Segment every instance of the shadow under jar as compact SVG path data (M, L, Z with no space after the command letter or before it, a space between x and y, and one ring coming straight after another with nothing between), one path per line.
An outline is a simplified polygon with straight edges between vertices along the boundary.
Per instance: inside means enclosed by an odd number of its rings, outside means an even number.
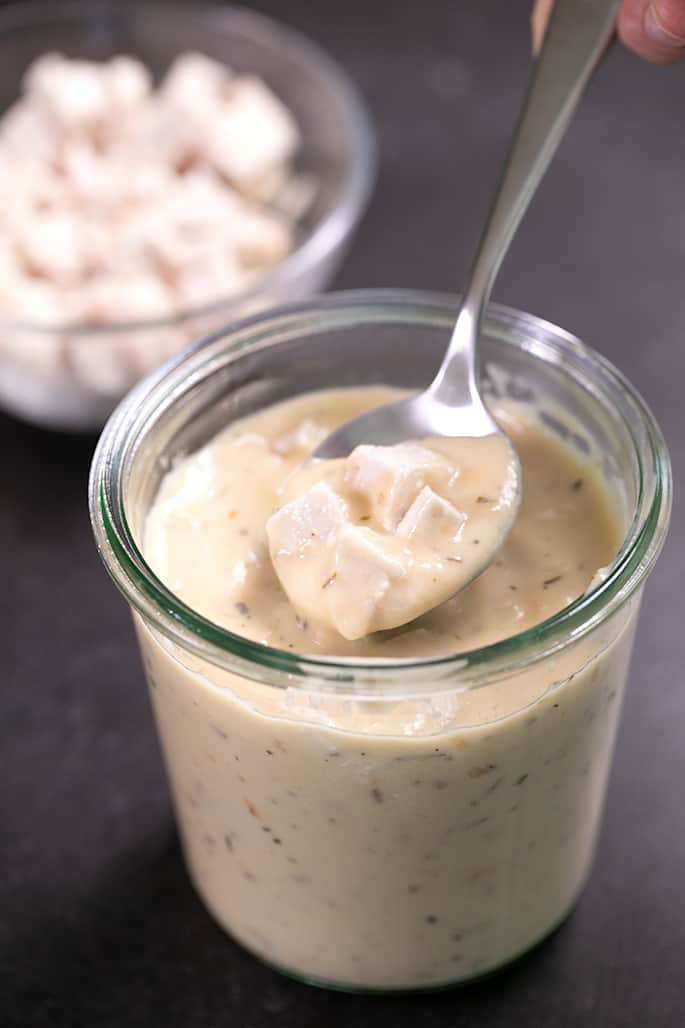
M599 467L621 523L623 543L615 560L585 595L540 625L487 647L448 658L383 662L312 658L269 648L221 629L184 605L154 576L140 552L141 530L162 477L176 459L198 448L229 423L281 400L315 389L376 384L421 388L432 378L451 328L456 300L422 292L347 293L245 322L204 342L137 387L115 412L100 441L91 473L91 512L97 544L107 568L132 607L189 870L202 899L222 926L251 951L283 971L318 984L353 989L428 988L463 982L502 966L540 941L568 915L588 875L600 817L642 587L664 540L670 508L670 467L661 433L636 391L611 365L560 329L526 314L493 306L486 319L482 347L483 381L490 398L525 404L547 431L561 435L582 461Z

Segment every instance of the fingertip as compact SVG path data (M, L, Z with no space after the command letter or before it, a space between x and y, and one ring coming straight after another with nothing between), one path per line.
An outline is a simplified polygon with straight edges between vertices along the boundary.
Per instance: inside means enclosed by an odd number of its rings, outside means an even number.
M621 7L617 28L621 40L627 47L639 56L653 63L663 65L675 63L685 60L685 39L670 31L667 27L681 25L685 31L684 8L682 2L678 3L681 16L680 23L673 20L674 6L667 3L663 5L666 14L662 15L661 10L647 0L627 0ZM664 22L664 18L671 19Z
M531 18L532 41L533 45L533 53L537 54L541 48L550 14L553 6L554 0L536 0L533 7Z

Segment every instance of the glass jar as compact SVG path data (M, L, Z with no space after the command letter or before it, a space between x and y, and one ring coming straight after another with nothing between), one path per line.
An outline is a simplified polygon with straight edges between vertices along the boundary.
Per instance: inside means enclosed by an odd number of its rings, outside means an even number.
M599 466L623 527L623 543L614 561L575 602L541 624L495 644L448 658L394 661L315 658L272 649L225 631L182 604L153 574L140 551L142 526L163 474L178 458L198 448L229 423L275 402L318 388L379 384L421 389L431 379L449 337L457 302L452 298L413 292L359 292L330 297L243 322L202 342L143 382L124 400L107 425L94 458L90 490L91 516L102 559L133 611L189 872L216 920L249 950L284 971L315 983L350 989L428 988L463 982L498 968L538 943L568 915L587 877L596 838L642 587L663 543L670 510L670 466L660 430L634 388L608 362L559 328L520 312L493 306L484 323L481 359L482 382L488 398L524 404L585 461Z

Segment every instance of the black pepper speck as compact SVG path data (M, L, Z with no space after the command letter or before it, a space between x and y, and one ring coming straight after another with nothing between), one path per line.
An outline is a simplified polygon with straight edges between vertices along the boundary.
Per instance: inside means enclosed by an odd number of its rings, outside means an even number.
M500 777L494 781L490 787L486 790L485 794L486 796L490 795L495 792L503 780L504 778Z
M462 831L469 831L486 823L489 819L486 815L476 820L467 823L462 826Z

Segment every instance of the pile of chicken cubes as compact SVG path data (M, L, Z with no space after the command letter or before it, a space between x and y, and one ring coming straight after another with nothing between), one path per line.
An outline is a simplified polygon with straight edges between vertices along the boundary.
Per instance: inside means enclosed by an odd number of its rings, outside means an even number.
M418 444L406 443L393 446L360 445L341 464L342 475L339 492L324 481L316 482L273 514L266 525L272 564L293 606L308 616L328 624L346 639L358 639L372 632L397 626L421 613L422 595L408 550L387 543L392 541L415 548L425 562L431 558L424 551L441 542L457 540L466 516L439 493L449 491L459 471L441 455ZM349 500L366 512L359 523L353 523Z
M313 184L292 169L301 138L291 113L258 77L233 74L227 67L195 52L178 56L157 89L142 62L124 55L99 64L48 53L34 62L25 75L21 97L0 119L0 317L49 326L92 325L170 317L245 290L293 249L297 223L312 200ZM85 341L75 337L67 354L28 352L35 361L61 360L92 385L120 387L101 357L85 352ZM130 362L140 374L162 354L132 353ZM146 347L145 337L139 334L135 346Z

